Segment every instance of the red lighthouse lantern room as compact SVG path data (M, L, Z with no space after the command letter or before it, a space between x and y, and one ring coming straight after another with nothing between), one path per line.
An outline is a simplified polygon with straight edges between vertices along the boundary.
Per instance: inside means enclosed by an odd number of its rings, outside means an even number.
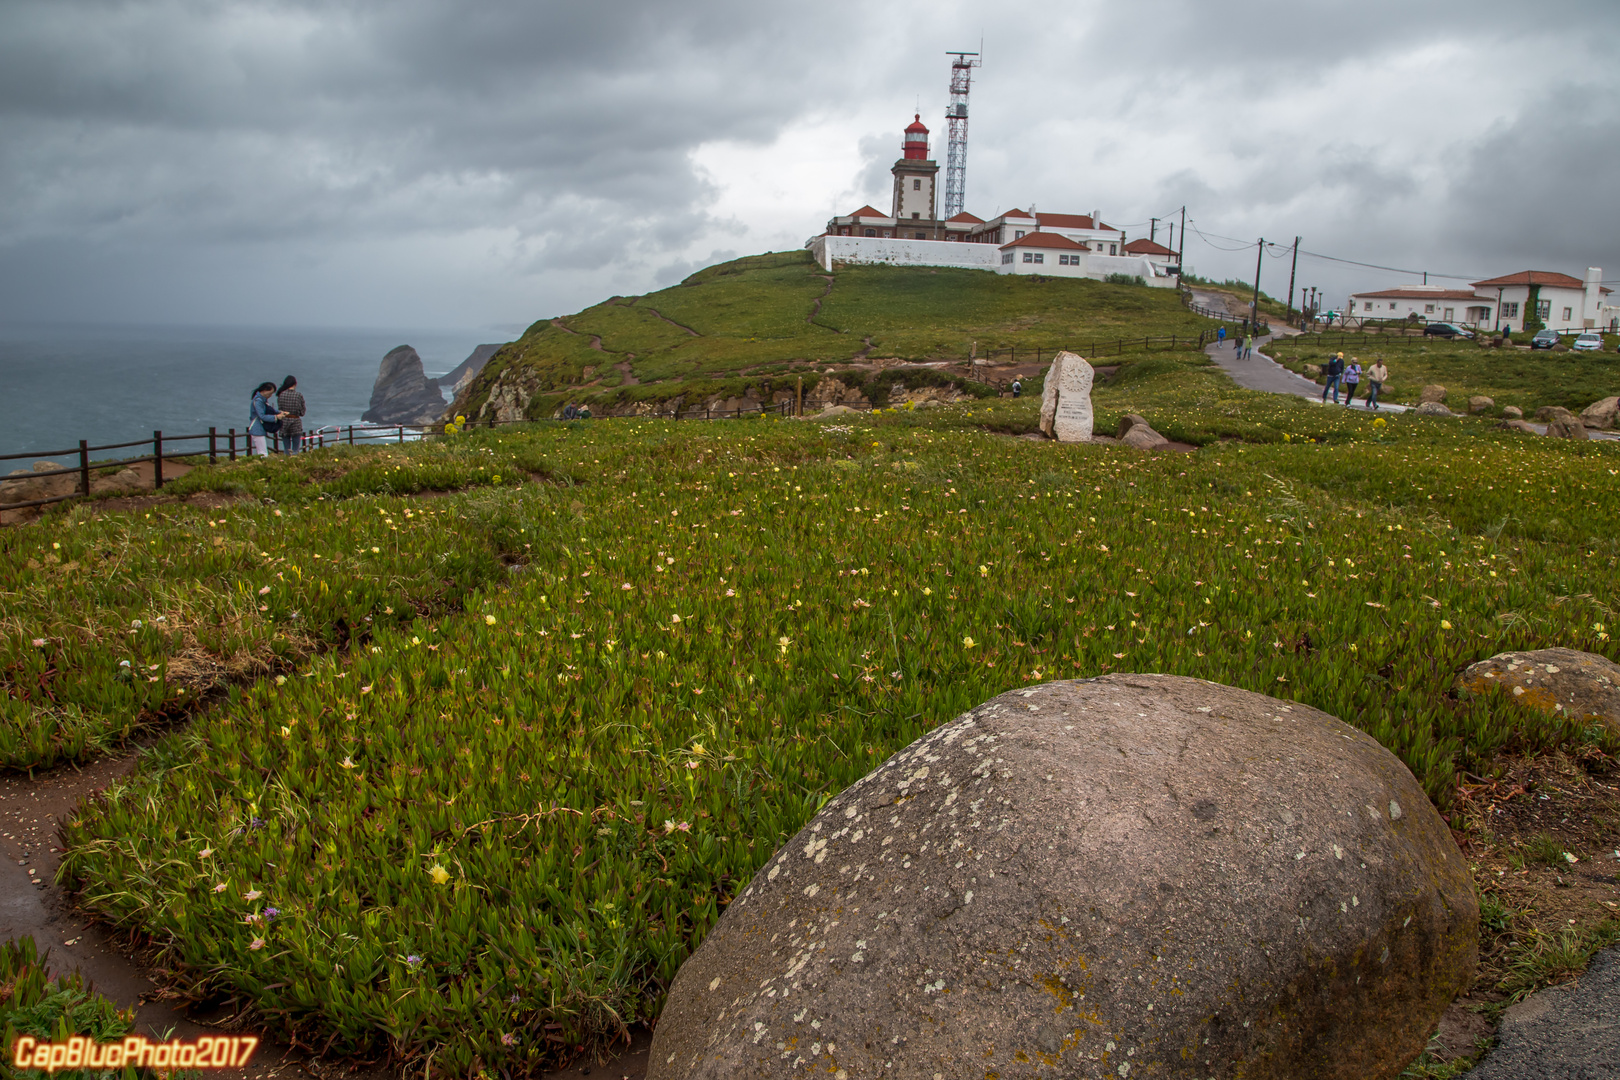
M910 160L926 160L928 156L928 137L929 129L920 122L920 114L914 114L914 122L905 129L903 147L903 158Z

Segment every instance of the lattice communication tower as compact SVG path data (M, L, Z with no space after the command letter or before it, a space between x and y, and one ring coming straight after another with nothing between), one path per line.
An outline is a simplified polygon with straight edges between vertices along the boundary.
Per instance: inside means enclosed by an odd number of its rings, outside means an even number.
M947 219L963 212L965 201L965 174L968 128L968 102L972 70L980 64L978 52L954 52L946 54L953 56L949 102L946 113L948 133L948 142L944 215Z

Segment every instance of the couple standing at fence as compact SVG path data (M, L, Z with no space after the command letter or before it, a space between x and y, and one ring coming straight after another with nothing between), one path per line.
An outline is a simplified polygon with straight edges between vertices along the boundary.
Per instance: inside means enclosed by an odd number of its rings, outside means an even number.
M299 453L303 438L302 419L306 411L305 398L296 390L297 380L289 374L278 390L274 383L266 382L259 386L250 399L250 423L248 429L250 444L250 456L266 457L279 435L282 453ZM273 393L276 397L276 404L272 406L269 399Z

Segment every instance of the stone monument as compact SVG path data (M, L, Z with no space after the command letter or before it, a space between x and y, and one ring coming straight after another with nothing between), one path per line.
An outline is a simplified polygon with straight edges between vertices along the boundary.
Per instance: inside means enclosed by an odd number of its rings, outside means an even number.
M1043 393L1040 426L1041 431L1048 436L1064 442L1084 442L1089 440L1093 430L1093 410L1090 396L1094 378L1093 369L1084 358L1063 350L1054 358L1046 376Z

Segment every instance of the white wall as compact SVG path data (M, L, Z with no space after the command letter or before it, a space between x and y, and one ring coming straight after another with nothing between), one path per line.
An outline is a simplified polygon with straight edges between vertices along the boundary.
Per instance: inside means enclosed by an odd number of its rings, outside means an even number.
M948 241L910 240L898 238L823 236L812 238L809 248L814 258L824 270L831 271L835 263L880 264L907 266L940 266L994 270L999 269L1000 250L992 245Z

